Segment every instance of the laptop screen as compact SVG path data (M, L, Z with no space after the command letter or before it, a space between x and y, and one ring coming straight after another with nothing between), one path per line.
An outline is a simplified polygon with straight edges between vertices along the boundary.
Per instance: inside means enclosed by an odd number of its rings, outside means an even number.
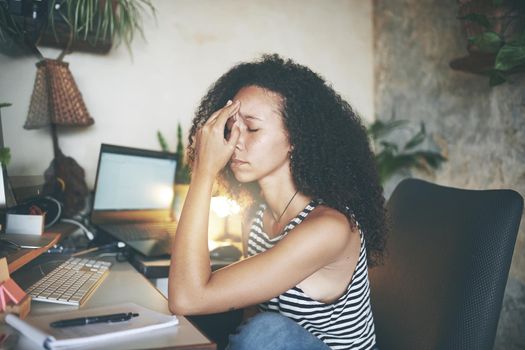
M149 210L170 210L173 199L173 190L176 167L176 155L171 153L152 151L102 144L98 167L93 208L96 211Z

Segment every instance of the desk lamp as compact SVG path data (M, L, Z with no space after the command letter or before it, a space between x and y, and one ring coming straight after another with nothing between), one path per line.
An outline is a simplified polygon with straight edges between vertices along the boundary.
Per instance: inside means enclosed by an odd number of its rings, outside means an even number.
M221 234L215 238L217 241L230 242L240 242L240 236L235 234L231 233L229 225L229 218L234 215L238 214L240 211L240 206L233 200L227 197L223 196L216 196L211 198L211 202L210 207L212 212L222 219L223 223L223 226Z
M27 118L24 129L35 129L50 126L53 143L54 157L49 167L45 172L44 194L51 195L63 203L65 216L71 217L84 208L86 198L89 192L86 184L84 171L73 158L65 156L59 148L57 134L57 126L63 126L80 127L92 125L94 121L90 116L77 86L69 69L69 63L62 61L62 56L55 60L43 59L37 63L37 72Z

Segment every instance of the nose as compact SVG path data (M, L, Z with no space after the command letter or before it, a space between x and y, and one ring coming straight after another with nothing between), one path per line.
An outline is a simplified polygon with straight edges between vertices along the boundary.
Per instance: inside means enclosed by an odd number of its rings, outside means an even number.
M239 137L235 146L235 149L239 150L243 150L244 148L244 143L245 131L243 127L241 125L240 127L240 133Z
M247 127L244 123L241 118L239 118L237 119L237 123L240 132L239 137L235 146L236 149L239 150L244 150L244 143L247 131Z

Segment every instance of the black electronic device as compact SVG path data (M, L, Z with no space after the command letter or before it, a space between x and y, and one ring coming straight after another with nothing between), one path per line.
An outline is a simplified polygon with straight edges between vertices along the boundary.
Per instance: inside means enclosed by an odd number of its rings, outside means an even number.
M242 257L242 253L236 246L232 245L222 245L210 251L210 258L216 260L233 262L238 260Z

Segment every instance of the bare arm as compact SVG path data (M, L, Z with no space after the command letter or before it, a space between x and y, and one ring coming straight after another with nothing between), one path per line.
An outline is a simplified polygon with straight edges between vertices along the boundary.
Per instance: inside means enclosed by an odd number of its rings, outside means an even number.
M337 218L322 216L304 222L292 231L273 248L256 256L248 258L208 275L206 281L199 285L169 285L176 292L184 288L184 298L177 299L175 304L171 304L174 300L170 299L171 311L180 314L198 314L219 312L241 308L268 300L280 294L296 285L315 272L334 261L347 246L351 235L345 218L340 214L342 218ZM196 269L192 273L199 273Z
M233 129L229 140L224 140L224 126L227 120L239 110L240 104L229 101L227 105L213 114L197 133L195 142L196 152L196 157L194 161L191 182L173 242L169 276L168 295L170 309L174 312L180 312L182 306L186 305L189 297L188 293L192 294L196 290L202 289L209 281L211 274L210 262L208 248L208 222L212 189L215 177L222 168L226 165L232 154L239 135L238 127ZM191 300L195 303L200 303L200 300Z

